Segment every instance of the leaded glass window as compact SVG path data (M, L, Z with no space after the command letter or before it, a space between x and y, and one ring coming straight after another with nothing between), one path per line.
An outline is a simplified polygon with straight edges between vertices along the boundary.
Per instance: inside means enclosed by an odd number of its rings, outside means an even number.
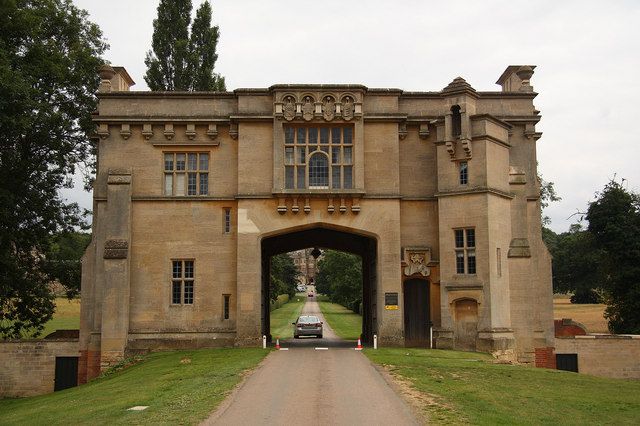
M334 126L330 127L322 126L285 126L284 130L285 136L284 157L285 189L353 189L353 128L349 126Z
M187 196L209 195L209 153L164 153L164 195L169 196Z

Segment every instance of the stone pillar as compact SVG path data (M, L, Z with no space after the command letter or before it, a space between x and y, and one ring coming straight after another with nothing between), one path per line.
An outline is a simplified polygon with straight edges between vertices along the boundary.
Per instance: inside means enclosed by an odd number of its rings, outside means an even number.
M131 231L131 171L126 169L109 169L107 184L107 203L104 227L105 231L104 251L98 254L103 256L105 283L102 309L101 358L101 368L104 369L124 358L126 348L129 324L130 292L129 250Z

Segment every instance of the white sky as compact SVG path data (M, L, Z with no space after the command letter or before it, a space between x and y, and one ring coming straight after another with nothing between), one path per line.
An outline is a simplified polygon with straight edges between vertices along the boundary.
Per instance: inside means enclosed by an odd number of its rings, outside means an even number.
M457 76L462 76L478 91L500 90L494 83L509 64L537 64L532 84L539 94L534 103L543 116L537 130L545 133L538 143L539 168L545 179L553 181L562 201L551 205L546 211L556 232L564 231L577 219L568 217L577 210L585 211L588 201L614 176L626 179L629 190L640 191L640 169L636 166L640 140L634 122L640 118L640 1L497 0L469 1L321 1L213 0L214 23L221 27L216 71L225 76L228 90L244 87L266 87L278 83L357 83L372 87L390 87L419 91L439 91ZM89 11L91 20L99 25L111 47L105 57L114 65L124 66L136 82L135 90L146 90L144 56L151 46L152 26L159 0L74 0L75 5ZM63 193L84 207L91 208L91 195L78 188ZM193 0L195 10L202 0Z

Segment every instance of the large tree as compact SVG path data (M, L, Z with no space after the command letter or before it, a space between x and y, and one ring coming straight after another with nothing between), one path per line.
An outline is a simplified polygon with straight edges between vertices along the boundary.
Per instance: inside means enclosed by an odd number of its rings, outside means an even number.
M191 20L192 0L161 0L157 9L158 15L153 24L152 50L147 53L145 60L147 67L145 80L152 91L222 91L226 90L224 78L214 72L215 63L217 59L216 49L219 36L219 26L211 26L212 10L210 3L206 1L199 7L189 35L189 27Z
M283 253L271 257L270 264L270 296L271 300L276 300L279 294L287 294L292 298L295 294L297 281L299 273L298 269L289 253Z
M317 291L328 295L331 301L342 305L357 312L362 301L362 262L361 257L353 254L332 250L326 250L323 257L318 263L318 273L316 279L316 287Z
M607 306L605 316L609 322L610 332L640 334L640 195L626 189L621 183L610 181L594 201L590 203L586 216L589 222L588 231L592 234L594 246L598 248L600 254L598 262L604 278L603 285L607 298Z
M70 178L78 164L92 161L92 146L88 139L94 128L90 116L98 104L94 95L99 83L97 69L103 61L100 57L106 47L98 27L87 20L87 13L74 7L71 0L15 0L0 1L0 336L7 338L40 331L54 311L53 297L48 285L53 277L47 269L45 255L49 251L53 235L64 230L70 231L82 223L82 215L77 205L67 203L60 197L59 189L72 186Z

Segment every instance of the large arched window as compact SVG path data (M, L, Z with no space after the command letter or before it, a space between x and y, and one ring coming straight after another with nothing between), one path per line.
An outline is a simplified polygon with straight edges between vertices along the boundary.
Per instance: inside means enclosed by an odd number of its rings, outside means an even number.
M347 125L339 126L284 126L285 139L284 143L285 189L353 189L353 127Z
M310 157L309 162L309 189L329 189L329 164L327 156L321 152L317 152Z

